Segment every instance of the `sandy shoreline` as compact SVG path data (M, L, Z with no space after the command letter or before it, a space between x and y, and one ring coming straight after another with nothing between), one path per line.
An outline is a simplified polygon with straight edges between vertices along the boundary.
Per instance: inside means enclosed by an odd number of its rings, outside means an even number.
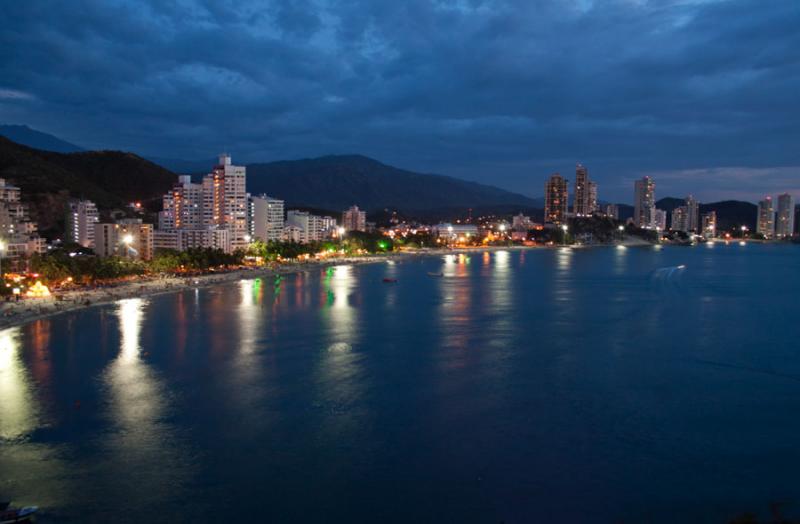
M57 292L58 297L27 299L17 302L0 302L0 330L22 325L44 318L64 313L112 303L123 299L145 297L178 292L188 289L218 285L237 281L242 279L294 274L331 266L375 263L408 258L438 256L449 254L472 253L487 251L540 249L546 246L490 246L484 247L449 249L425 249L380 255L336 258L320 261L298 262L279 265L273 269L265 267L246 268L194 276L151 276L113 285L94 288ZM549 246L559 248L580 246Z

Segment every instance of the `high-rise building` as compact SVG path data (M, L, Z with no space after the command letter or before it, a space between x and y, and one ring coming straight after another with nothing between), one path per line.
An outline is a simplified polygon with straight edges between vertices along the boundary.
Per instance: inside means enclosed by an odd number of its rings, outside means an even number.
M657 209L653 209L652 212L651 228L660 231L666 230L667 218L667 213L665 210Z
M5 179L0 178L0 240L2 240L2 247L0 253L4 258L16 258L46 251L46 241L39 236L36 222L31 221L27 205L21 202L21 189L6 183Z
M95 252L98 256L104 257L115 256L147 260L152 259L153 249L153 226L149 224L144 224L141 219L125 219L112 223L96 223L94 232Z
M219 158L219 164L207 175L203 179L202 187L203 203L203 225L221 227L229 230L231 234L231 249L246 248L248 231L248 201L246 189L246 168L242 166L236 166L232 164L230 155L222 154Z
M278 241L283 239L284 231L284 201L262 194L261 196L255 197L251 197L252 211L252 219L253 225L252 234L254 238L264 241Z
M767 238L773 238L775 233L775 215L773 207L772 198L769 196L758 202L757 232Z
M76 243L84 247L90 248L94 247L94 232L95 224L99 222L99 214L96 205L92 202L88 200L71 200L67 206L65 234L65 240Z
M688 195L685 201L686 213L686 226L685 231L692 232L699 232L700 227L699 218L699 205L696 199L694 199L692 195Z
M567 180L557 173L549 177L545 185L545 216L544 218L546 223L560 224L566 222L568 201L568 193Z
M688 226L689 220L689 212L687 206L679 206L673 209L671 216L671 229L674 231L688 232L689 230Z
M716 212L712 210L707 213L703 213L701 221L702 223L702 233L704 237L709 238L713 238L716 236L717 222Z
M366 231L366 213L358 208L359 207L355 205L343 212L342 221L342 225L346 231Z
M162 210L159 214L159 229L187 228L194 229L203 227L203 184L192 184L190 175L182 175L178 177L178 181L169 192L165 194L162 200Z
M642 228L654 228L655 192L655 183L650 177L646 176L635 182L634 214L633 221L636 226Z
M576 175L574 185L574 191L573 212L575 216L587 216L590 214L589 207L590 193L588 171L582 164L576 164Z
M778 196L777 214L775 228L777 238L787 238L792 236L794 232L795 218L795 202L793 196L789 194L782 194Z
M573 212L575 216L590 216L597 211L597 184L593 181L589 179L588 171L582 164L577 164L576 169L576 177L574 185L574 191Z
M597 183L590 180L588 190L589 195L588 204L587 208L589 216L593 215L598 209L597 196Z

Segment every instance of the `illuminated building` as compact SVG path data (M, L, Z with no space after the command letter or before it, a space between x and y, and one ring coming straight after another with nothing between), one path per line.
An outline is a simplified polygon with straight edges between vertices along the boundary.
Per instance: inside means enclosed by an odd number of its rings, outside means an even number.
M366 231L367 227L366 220L366 213L358 208L359 207L355 205L343 212L342 219L342 227L344 227L345 231Z
M775 226L775 230L777 238L785 238L790 237L794 234L795 220L795 204L793 196L789 194L783 194L778 196L777 210L777 214Z
M548 178L545 187L545 214L544 219L546 223L559 224L565 222L567 214L568 196L567 180L556 173Z
M152 224L144 224L141 219L125 219L112 223L96 223L94 235L95 245L95 253L99 256L104 257L115 256L147 260L151 259L154 247L153 228Z
M210 173L203 178L202 188L203 208L203 225L207 227L212 226L221 227L230 230L231 242L231 249L245 248L248 243L248 198L246 190L246 168L242 166L236 166L231 163L231 157L227 154L220 154L219 162Z
M28 256L35 253L43 253L46 249L45 240L38 235L37 224L30 219L27 205L21 202L21 191L18 187L7 184L5 179L0 178L0 238L3 242L3 250L0 254L5 258L15 258L21 256Z
M573 212L575 216L592 216L597 209L597 184L589 179L588 171L582 164L577 164L576 169L576 177L574 185L574 193Z
M666 230L667 218L667 212L663 210L659 209L653 209L652 212L653 217L651 223L651 228L661 231Z
M230 231L226 228L212 226L204 228L194 228L190 229L186 228L176 229L158 229L153 232L153 249L171 249L179 251L183 251L193 248L199 248L218 249L227 252L231 252Z
M619 209L617 205L615 204L609 204L605 206L605 215L616 220L619 220Z
M323 237L323 218L304 211L294 210L287 211L287 218L286 222L287 226L293 226L300 229L298 234L293 229L290 233L293 240L297 238L296 242L307 243L321 240Z
M189 175L178 176L178 181L168 193L162 198L162 210L159 214L159 229L188 228L200 228L203 224L203 184L193 184Z
M527 231L533 227L533 223L530 217L520 213L513 217L511 226L512 230L518 232L523 231Z
M716 211L710 211L707 213L703 214L701 219L702 225L702 234L707 238L712 238L716 236L717 222Z
M477 225L471 224L462 224L440 223L432 227L432 234L440 238L450 241L456 241L460 239L469 240L479 237L479 231Z
M633 219L634 225L641 228L650 229L655 228L654 222L655 214L655 183L650 177L646 176L635 182L634 214Z
M93 202L86 200L73 200L68 203L68 209L65 222L65 240L79 244L84 247L90 248L94 246L94 230L95 224L99 222L99 214L96 206Z
M687 214L686 217L686 227L685 231L694 232L699 232L700 228L699 211L699 205L696 199L695 200L691 194L685 198L685 205Z
M757 225L756 232L767 238L773 238L775 234L775 215L771 197L767 196L764 200L759 201L758 206Z
M686 206L678 206L672 211L671 218L671 229L674 231L679 231L684 232L688 231L688 211Z
M284 201L263 194L260 196L250 198L252 205L252 234L253 238L264 241L278 241L283 239L284 229Z

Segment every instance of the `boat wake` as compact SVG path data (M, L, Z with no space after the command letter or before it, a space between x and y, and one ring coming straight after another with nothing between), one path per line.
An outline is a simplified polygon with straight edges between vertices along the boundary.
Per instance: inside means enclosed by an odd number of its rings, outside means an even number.
M686 265L682 265L664 267L654 270L650 278L652 287L657 291L664 292L679 292L683 289L682 278L686 270Z

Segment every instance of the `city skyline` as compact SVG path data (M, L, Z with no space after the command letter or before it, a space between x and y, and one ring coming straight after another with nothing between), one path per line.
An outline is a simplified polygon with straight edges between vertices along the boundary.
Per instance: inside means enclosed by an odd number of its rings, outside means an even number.
M207 151L230 150L245 163L357 152L408 169L486 182L534 197L541 196L538 175L567 170L576 160L588 166L609 201L620 201L633 181L647 174L659 180L662 194L686 194L688 187L700 201L738 199L756 202L769 193L800 194L796 95L800 79L794 56L798 46L793 28L800 17L800 5L786 1L764 3L752 1L499 3L382 5L313 3L308 5L185 3L165 7L153 2L41 7L13 2L2 9L14 21L1 37L0 122L30 125L90 149L121 149L144 155L204 160Z

